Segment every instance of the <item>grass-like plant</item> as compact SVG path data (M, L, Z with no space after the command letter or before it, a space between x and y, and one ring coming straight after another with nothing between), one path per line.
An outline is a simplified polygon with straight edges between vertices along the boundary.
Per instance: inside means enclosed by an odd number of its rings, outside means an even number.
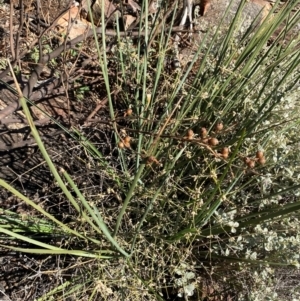
M300 208L299 195L300 190L298 145L299 111L297 100L300 69L299 36L285 44L281 42L298 21L300 14L289 16L296 3L288 3L274 16L270 13L256 31L248 32L239 40L234 37L244 3L240 7L218 49L214 48L214 41L220 41L219 31L209 32L200 44L188 66L170 71L165 64L172 51L172 28L163 23L151 25L147 18L140 22L138 45L128 37L122 38L117 25L118 43L114 58L121 74L114 83L109 77L104 26L100 44L95 36L99 60L107 93L110 118L111 143L115 145L117 165L112 165L78 129L73 129L90 159L100 165L114 190L121 199L120 206L100 208L101 199L92 198L77 187L68 173L53 164L32 121L26 102L19 91L23 109L40 150L56 182L77 214L69 224L62 222L1 179L0 185L28 204L43 217L38 222L31 218L24 218L12 212L3 211L0 230L7 238L28 243L26 249L7 243L3 247L29 253L48 254L67 254L75 256L95 258L83 283L77 278L69 280L38 300L62 299L74 293L79 301L88 295L90 300L118 300L161 300L172 291L188 299L194 293L200 301L208 291L203 286L203 279L207 277L222 290L240 290L240 297L258 301L273 270L269 266L298 267L299 230L297 213ZM32 233L47 235L63 234L69 238L69 245L62 247L31 238ZM266 44L284 19L288 23L270 46ZM117 101L111 97L112 84L121 88ZM148 16L148 1L144 1L142 11ZM85 249L75 249L79 242L84 242ZM243 287L246 282L253 290L248 291ZM132 85L132 92L127 88L128 82ZM102 24L104 24L104 9L102 9ZM118 119L121 113L125 117Z

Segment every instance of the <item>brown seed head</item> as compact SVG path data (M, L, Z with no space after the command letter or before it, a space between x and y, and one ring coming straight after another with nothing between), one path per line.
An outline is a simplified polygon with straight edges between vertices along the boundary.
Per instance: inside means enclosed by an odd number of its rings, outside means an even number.
M227 159L229 155L229 148L228 147L224 147L221 151L221 153L224 159Z
M222 154L222 157L225 159L227 159L229 156L228 152L227 154Z
M124 144L121 140L118 144L118 146L121 150L122 149L124 148Z
M260 159L264 157L263 151L260 150L256 152L256 158Z
M258 163L262 165L264 165L266 162L266 160L264 156L262 156L262 157L258 159Z
M222 122L218 122L215 127L215 130L218 132L223 130L224 126Z
M207 129L203 127L202 127L200 131L201 138L206 138L207 134Z
M229 148L228 147L224 147L221 152L223 153L221 154L223 154L227 153L228 155L229 151Z
M219 142L217 138L211 138L208 140L208 144L212 146L214 146L218 145Z
M131 139L129 136L126 136L124 139L125 144L126 143L129 143Z
M193 139L194 135L193 129L192 131L190 128L187 132L187 134L186 138L190 140Z
M250 164L248 163L252 160L250 158L246 157L245 156L244 161L246 164Z
M255 167L255 161L254 160L250 160L247 164L248 167L252 169L253 168Z
M126 110L125 117L127 116L131 116L133 111L131 108L129 108Z
M158 165L159 165L159 161L153 156L150 156L146 158L146 163L149 165L153 163L157 164Z

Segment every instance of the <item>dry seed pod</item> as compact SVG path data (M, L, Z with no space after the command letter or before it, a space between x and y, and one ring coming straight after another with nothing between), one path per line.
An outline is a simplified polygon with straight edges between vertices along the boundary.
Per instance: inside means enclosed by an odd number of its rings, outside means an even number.
M126 136L124 139L125 144L126 143L129 143L131 139L129 136Z
M228 147L224 147L221 152L223 153L221 154L228 154L229 152L229 148Z
M125 135L126 135L126 130L122 128L121 130L120 128L120 134Z
M126 136L123 141L124 145L126 148L130 148L131 146L130 144L131 138L132 137Z
M264 156L262 156L262 157L258 159L258 163L262 165L264 165L266 162L266 160Z
M211 138L208 140L208 144L212 146L214 146L218 145L219 142L217 138Z
M121 140L118 144L118 146L121 150L122 149L124 148L124 144Z
M223 130L224 126L222 122L218 122L215 126L215 130L218 132Z
M263 151L257 151L256 154L256 158L260 159L263 158L264 158L264 156Z
M207 134L207 129L203 127L202 127L200 131L201 138L206 138Z
M253 168L255 167L255 161L254 160L250 160L249 162L248 160L247 166L252 169Z
M128 108L125 113L124 116L124 117L129 116L131 116L133 111L131 108Z
M222 157L225 159L227 159L229 155L229 148L228 147L224 147L221 151Z
M157 164L158 166L160 164L158 160L153 156L150 156L146 158L146 162L148 166L149 165L153 163Z
M246 157L242 160L244 160L245 164L250 164L248 163L252 160L250 158Z
M189 129L187 132L187 136L185 137L189 140L192 140L194 136L194 134L193 130Z
M227 154L223 154L222 156L224 159L228 159L229 155L228 152Z

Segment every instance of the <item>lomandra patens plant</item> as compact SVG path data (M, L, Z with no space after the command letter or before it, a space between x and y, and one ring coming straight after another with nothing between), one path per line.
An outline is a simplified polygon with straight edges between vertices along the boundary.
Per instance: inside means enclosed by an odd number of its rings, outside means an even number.
M129 300L162 300L173 292L187 299L194 294L200 301L209 290L203 285L204 279L210 278L210 286L217 285L221 290L240 292L240 299L258 300L273 284L267 282L275 266L298 266L299 231L298 218L300 186L297 167L299 161L297 133L299 129L299 110L297 102L300 58L298 37L284 45L284 38L297 23L299 13L289 16L298 1L286 4L275 16L270 13L256 31L246 32L238 42L235 35L244 3L242 2L223 42L216 48L213 43L220 40L219 31L207 33L188 65L178 69L168 67L168 61L172 60L172 26L164 22L150 24L147 18L140 23L138 42L128 37L123 39L117 26L118 47L114 50L114 62L118 62L118 75L114 83L108 76L105 33L103 29L101 42L97 45L99 60L107 93L111 136L115 149L114 158L118 163L117 167L103 157L96 147L82 135L83 145L95 162L101 160L107 182L114 183L114 195L118 196L118 207L108 204L101 208L102 198L90 196L74 184L72 177L62 170L63 179L54 177L84 223L78 232L43 211L7 185L5 187L39 211L50 222L44 233L53 225L65 234L87 242L88 251L78 250L75 255L111 259L103 265L97 260L91 265L86 282L92 289L83 291L81 286L74 286L77 299L87 295L92 300L104 299L115 300L122 298ZM29 239L27 243L39 245L39 253L55 254L70 251ZM81 279L75 278L43 297L62 295ZM285 19L287 23L272 45L266 44L276 29ZM112 83L121 89L116 100L111 97ZM6 235L25 240L25 235L16 236L12 229L3 231ZM148 16L148 2L144 0L142 10ZM172 24L176 14L168 16ZM17 249L22 251L36 252L32 249ZM104 24L104 8L101 18ZM48 160L53 173L55 169ZM78 220L72 217L76 225Z
M297 48L298 37L287 46L275 44L267 46L266 43L272 33L294 7L287 6L271 20L269 15L258 31L248 38L242 46L227 42L223 44L219 51L218 61L208 53L201 62L193 85L188 87L185 81L197 60L193 61L182 77L178 77L174 85L160 87L151 91L150 105L144 120L156 120L157 105L164 112L157 121L151 124L144 122L139 130L148 132L149 138L144 144L146 167L145 172L137 175L143 184L137 191L137 198L149 203L138 226L140 235L151 235L158 240L169 242L176 248L176 243L184 243L198 260L220 260L250 264L254 266L267 265L298 266L297 249L299 243L294 231L283 225L285 217L299 210L297 195L299 184L297 177L287 180L288 172L278 174L277 168L289 170L292 166L286 167L287 161L282 158L280 164L274 162L274 153L285 147L290 135L288 128L298 128L298 119L290 113L282 120L278 113L288 99L294 99L290 105L297 110L295 99L298 92L299 70L299 52ZM288 23L287 28L295 26L299 16L298 12ZM176 254L173 265L179 264L181 258L189 257L188 253L180 255ZM226 159L223 153L224 147L229 148L229 155ZM278 42L286 33L284 28L278 38ZM280 254L287 249L291 251L285 257ZM131 206L138 200L133 196L130 201ZM139 249L137 239L133 248ZM290 152L296 152L295 148L290 147ZM184 89L185 95L179 95ZM287 137L282 139L283 132Z

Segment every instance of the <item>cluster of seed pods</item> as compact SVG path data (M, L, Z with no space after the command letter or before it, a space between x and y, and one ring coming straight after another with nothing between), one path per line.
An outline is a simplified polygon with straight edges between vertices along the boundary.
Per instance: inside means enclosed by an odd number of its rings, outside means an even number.
M122 141L119 141L118 146L119 148L123 149L125 146L125 148L129 148L131 147L130 144L131 138L130 136L126 136Z
M208 137L208 132L206 128L202 127L200 130L200 135L202 142L207 144L211 146L215 146L219 144L219 142L217 138L213 137ZM193 130L189 129L187 132L186 138L189 140L195 139L194 138L194 134ZM220 132L222 131L224 126L223 123L220 122L216 124L215 129L216 132Z
M243 157L244 161L248 168L252 168L251 169L255 167L256 163L263 165L266 163L266 159L262 150L257 150L255 158ZM208 136L208 132L206 128L202 127L200 130L200 134L201 142L213 147L217 146L219 143L218 139L214 137L210 137ZM229 157L229 153L230 151L228 147L223 147L218 154L218 156L223 158L226 159ZM185 139L189 140L193 140L195 136L195 134L192 129L189 129L186 134ZM224 126L222 122L218 122L215 126L215 133L219 133L223 130Z
M217 146L219 144L219 140L215 137L210 137L209 138L207 129L204 127L203 126L200 130L200 134L201 142L208 145L208 146L213 147ZM219 155L225 159L227 159L229 155L229 149L228 147L224 147L219 154ZM224 127L223 123L222 122L218 122L215 126L215 132L218 133L222 131ZM195 139L194 138L194 134L193 130L189 129L185 138L189 140Z
M255 158L253 158L245 157L244 160L245 164L250 168L254 168L256 164L256 162L260 164L260 165L264 165L266 163L266 159L262 150L258 150L256 153L256 154Z
M229 147L223 147L217 154L211 149L219 144L219 140L215 137L209 136L206 128L202 127L199 132L200 142L207 145L210 149L215 155L224 159L228 159L230 151ZM248 168L253 169L257 163L263 166L266 162L266 159L262 150L257 150L255 158L242 157L244 161ZM120 149L127 148L131 148L130 141L131 143L131 136L127 136L119 141L118 146ZM188 129L185 136L183 138L190 141L195 140L195 134L192 129ZM224 124L221 122L216 122L214 129L214 133L218 133L222 132L224 128ZM147 160L147 164L155 163L159 162L151 155ZM130 108L125 111L124 117L132 115L132 109Z

